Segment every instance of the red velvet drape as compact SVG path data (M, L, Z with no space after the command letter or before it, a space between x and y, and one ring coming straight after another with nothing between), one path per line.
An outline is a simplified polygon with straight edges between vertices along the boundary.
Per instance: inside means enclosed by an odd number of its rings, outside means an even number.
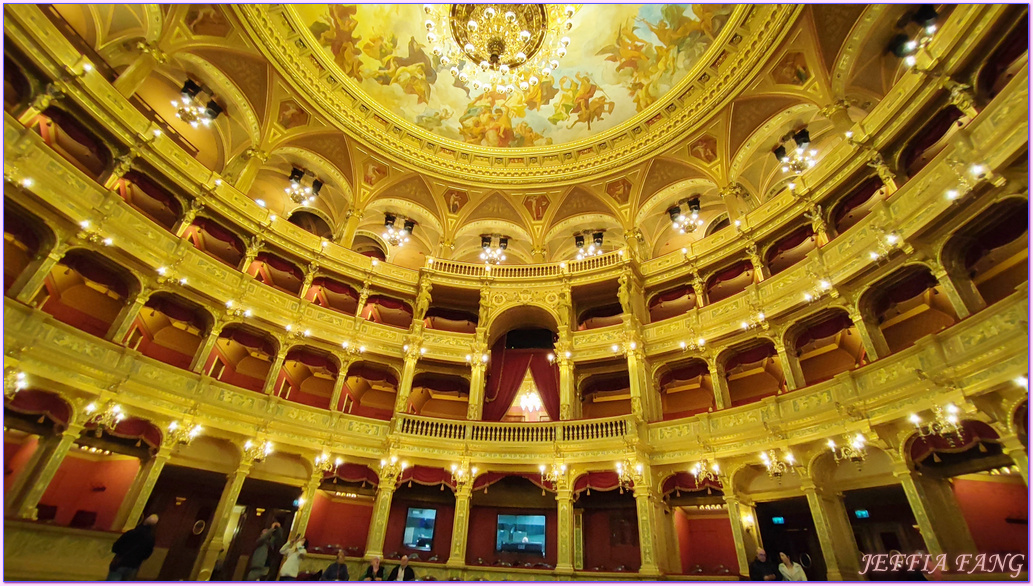
M533 356L531 352L507 351L503 345L501 349L493 349L491 356L491 372L485 394L486 398L482 414L482 421L501 421L516 397Z
M530 363L531 373L545 409L552 421L560 420L559 373L558 365L549 362L548 357L549 350L540 349L534 351Z

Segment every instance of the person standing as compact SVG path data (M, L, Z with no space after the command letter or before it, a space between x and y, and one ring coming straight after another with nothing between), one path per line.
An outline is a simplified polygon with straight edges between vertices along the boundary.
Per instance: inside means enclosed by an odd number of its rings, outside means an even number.
M808 581L807 577L802 566L800 564L793 562L785 552L780 552L779 555L782 563L779 564L778 569L786 581Z
M755 581L779 581L782 579L778 568L778 564L773 560L769 560L763 548L758 548L756 554L756 558L749 566L749 572L750 580Z
M338 549L335 563L331 563L324 571L320 579L322 581L347 581L350 579L348 569L346 563L346 555L344 549Z
M252 581L256 581L261 579L268 573L270 560L272 552L277 550L282 539L282 532L280 522L274 521L270 527L263 530L257 542L249 563L249 570L245 580Z
M140 525L120 536L112 546L111 551L115 554L109 566L107 581L133 581L142 563L152 555L155 543L155 526L158 521L158 515L152 514L145 519Z
M298 535L291 541L285 544L278 552L286 557L280 569L279 581L292 581L296 580L300 569L300 564L301 560L307 552L306 547L307 543L303 536Z
M362 578L363 581L384 581L384 569L380 564L380 557L374 557L370 559L370 564Z
M400 565L393 568L388 578L388 581L416 581L414 570L408 565L409 561L409 556L403 555L400 561Z

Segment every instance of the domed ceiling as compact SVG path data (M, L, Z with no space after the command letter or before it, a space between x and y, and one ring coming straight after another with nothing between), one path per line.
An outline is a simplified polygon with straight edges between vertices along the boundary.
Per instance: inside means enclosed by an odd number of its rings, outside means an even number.
M563 34L570 40L565 56L556 59L560 68L540 77L540 83L508 93L485 89L473 90L450 73L448 60L435 55L425 23L429 18L422 5L339 5L313 4L292 7L313 45L319 46L346 79L391 114L439 137L487 147L517 148L567 143L600 134L641 114L680 83L705 56L732 13L732 5L594 5L577 10L570 20L571 28Z

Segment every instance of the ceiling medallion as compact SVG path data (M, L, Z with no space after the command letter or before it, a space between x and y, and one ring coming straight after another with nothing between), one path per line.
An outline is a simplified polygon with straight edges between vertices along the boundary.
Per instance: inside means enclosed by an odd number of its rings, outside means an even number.
M432 51L449 70L458 83L473 90L492 89L500 93L509 93L538 85L540 76L548 76L559 67L559 60L564 57L571 40L564 34L572 28L571 19L578 10L578 5L512 4L459 4L443 5L425 4L427 39Z

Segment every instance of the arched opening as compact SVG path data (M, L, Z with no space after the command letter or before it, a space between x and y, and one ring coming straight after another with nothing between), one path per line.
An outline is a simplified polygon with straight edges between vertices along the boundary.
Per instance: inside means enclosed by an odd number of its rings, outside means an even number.
M1028 61L1019 58L1028 53L1028 12L1027 10L1013 26L1007 36L992 53L980 70L977 77L977 92L987 100L993 99L1007 84L1016 75L1028 66Z
M74 166L98 182L102 181L112 160L111 151L98 136L83 124L81 120L91 120L92 117L75 114L51 106L41 113L34 124L34 128L40 135L48 146Z
M427 312L424 319L425 328L431 329L462 333L475 333L478 323L478 313L460 309L454 309L443 307L430 307Z
M259 282L293 295L299 295L304 279L304 275L302 271L297 265L269 252L260 252L245 271Z
M834 204L831 216L832 224L835 228L837 234L841 234L859 222L870 213L876 203L885 199L886 195L886 186L879 177L873 176L864 181L846 196Z
M344 283L329 277L316 277L304 297L318 306L323 307L349 315L354 316L358 309L359 293L352 287Z
M485 401L482 414L485 421L538 421L559 419L559 368L549 358L554 348L555 335L552 330L542 328L512 329L496 340L491 349L488 374L485 386Z
M971 119L955 106L950 105L937 113L912 137L904 148L901 155L901 168L906 172L908 177L912 177L947 146L949 138L959 129L967 124Z
M365 464L343 463L326 473L313 499L310 520L305 534L310 544L307 549L309 553L335 555L338 550L344 550L349 557L362 557L373 513L374 498L379 481L377 473Z
M160 292L152 295L135 318L124 341L126 346L156 360L185 369L189 368L196 353L203 341L212 319L207 312L195 304L171 293Z
M409 329L413 318L413 308L406 302L383 295L376 294L369 296L360 317L369 321L403 329Z
M862 304L870 303L871 310L876 319L889 347L891 353L907 348L917 340L929 334L941 331L957 322L955 311L928 268L921 266L909 266L901 269L874 285L864 296Z
M777 274L805 259L807 254L817 247L816 237L810 224L806 224L777 241L767 249L764 261L772 276Z
M26 75L16 63L9 56L4 55L4 110L16 117L28 101L31 94L31 85Z
M691 285L685 284L665 290L652 296L647 304L651 323L683 315L692 309L696 307L696 298L694 289Z
M707 280L707 300L711 303L715 303L745 290L747 286L754 282L754 268L752 263L749 259L739 261L716 272Z
M630 378L626 364L617 364L612 363L599 368L601 369L608 367L616 370L590 375L581 383L579 393L583 418L598 418L628 415L632 413Z
M487 473L479 474L474 483L471 504L466 563L472 565L552 570L555 566L557 546L557 511L554 490L550 483L542 483L539 474Z
M454 484L449 471L438 468L418 466L408 467L399 477L399 487L394 494L386 528L384 545L385 559L397 560L407 554L411 560L443 564L449 557L455 506Z
M188 238L195 248L232 267L237 268L244 257L245 247L242 239L233 232L214 220L199 216L184 233L184 238Z
M135 170L130 170L117 181L115 189L124 200L132 207L167 230L172 231L180 217L182 213L182 207L179 201L167 191L142 172Z
M43 288L33 304L63 323L99 337L105 337L109 329L126 305L132 288L136 287L135 283L126 271L105 257L88 250L76 249L68 252L45 279Z
M622 306L618 303L612 304L587 309L579 313L577 320L578 324L578 330L581 331L606 327L617 325L623 323L623 311Z
M262 392L267 376L276 356L277 346L273 337L267 333L242 324L231 324L221 331L218 339L205 363L204 373L219 381L256 392Z
M659 377L659 386L664 420L678 419L714 410L715 397L708 365L704 360L692 359L685 362L669 365L669 369Z
M785 377L773 343L768 340L759 340L739 347L725 359L724 365L729 394L733 407L753 403L769 396L773 396L785 390Z
M1028 281L1028 200L1013 199L1001 203L988 210L978 219L973 220L971 229L967 226L947 244L944 262L953 266L961 265L987 305L992 304L1014 293L1017 286Z
M274 386L274 394L294 402L319 408L329 408L335 382L338 376L339 366L335 357L326 352L306 346L297 346L289 349Z
M575 515L581 515L584 558L584 570L592 572L637 572L641 564L636 503L632 491L623 489L614 471L588 472L574 481Z
M431 372L424 372L416 375L413 380L409 401L412 412L418 415L448 419L465 419L467 414L467 408L469 401L469 381L461 376Z
M666 478L661 485L661 492L664 502L671 511L681 566L681 574L698 577L709 576L730 576L737 573L737 561L735 543L730 522L723 498L724 491L720 481L708 479L700 481L693 474L686 472L679 472Z
M329 224L320 216L307 210L296 210L288 217L287 221L310 233L327 240L333 240L333 231Z
M845 311L835 310L812 318L798 325L799 334L795 338L794 348L799 361L806 385L816 384L830 379L839 373L851 370L867 363L864 347L854 324Z
M390 420L393 414L398 387L398 380L396 375L385 367L371 362L362 361L352 364L347 373L340 409L344 412L375 419ZM334 410L338 406L331 406Z
M357 235L354 240L352 249L360 254L382 261L386 261L387 257L387 252L381 242L371 237L364 235Z
M4 290L5 294L16 281L35 259L41 250L43 241L42 230L35 221L31 221L25 216L15 211L12 206L5 201L4 210Z

